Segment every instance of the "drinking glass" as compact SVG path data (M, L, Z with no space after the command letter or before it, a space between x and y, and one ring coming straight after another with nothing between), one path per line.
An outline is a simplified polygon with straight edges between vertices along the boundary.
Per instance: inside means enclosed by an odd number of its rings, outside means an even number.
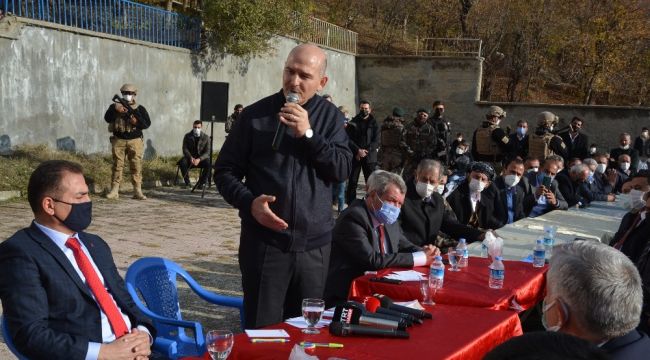
M227 330L210 330L206 335L206 346L208 351L210 355L213 360L223 360L227 359L231 351L234 344L234 340L233 333Z
M303 299L302 306L302 310L303 316L308 326L308 328L302 330L303 333L308 334L318 334L321 332L314 326L320 321L323 311L324 313L324 301L321 299L308 299Z
M429 305L435 305L435 301L434 303L433 298L432 291L434 295L437 289L433 286L428 279L424 280L420 280L420 290L423 296L423 300L422 304Z
M455 272L460 270L458 266L460 259L463 255L463 251L450 250L448 253L448 258L449 262L452 267L448 270Z

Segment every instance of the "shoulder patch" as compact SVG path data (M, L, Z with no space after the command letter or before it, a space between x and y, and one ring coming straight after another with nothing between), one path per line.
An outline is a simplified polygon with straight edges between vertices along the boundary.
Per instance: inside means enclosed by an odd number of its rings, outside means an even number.
M561 146L563 149L567 147L566 146L564 142L559 143L561 144Z
M501 140L504 144L508 144L510 140L508 136L504 136Z

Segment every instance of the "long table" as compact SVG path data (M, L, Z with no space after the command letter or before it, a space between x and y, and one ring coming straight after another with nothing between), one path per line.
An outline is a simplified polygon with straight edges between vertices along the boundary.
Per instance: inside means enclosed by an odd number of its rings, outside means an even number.
M485 258L469 257L469 266L457 272L445 271L444 287L435 294L434 301L439 304L459 305L496 310L513 310L520 311L529 309L542 299L544 295L546 266L542 268L534 268L531 264L518 261L504 261L505 273L504 287L500 289L492 289L488 287L488 272L489 260ZM398 285L380 282L369 281L373 277L381 277L393 271L403 269L383 269L376 275L368 275L357 278L351 284L348 297L352 298L368 296L377 293L385 295L396 301L423 300L417 281L408 281ZM416 270L426 274L428 267L417 267Z
M523 334L519 319L515 312L505 311L493 311L480 308L437 304L433 306L424 306L433 316L433 320L427 320L421 325L416 325L408 329L410 339L393 339L370 337L339 337L330 335L327 328L320 328L321 333L316 335L306 335L296 328L283 323L266 328L285 329L290 335L290 343L251 343L246 334L235 335L235 343L229 360L272 359L287 359L294 345L303 341L340 343L344 345L343 349L323 348L319 347L308 353L323 359L334 357L365 360L387 360L413 358L455 360L465 360L480 359L493 348L512 337ZM202 359L209 360L207 352ZM196 358L186 358L190 360L199 360Z
M502 256L508 260L521 260L531 255L536 240L544 235L544 225L555 225L558 229L555 240L556 245L573 241L577 239L589 239L609 243L617 230L621 220L627 211L624 206L628 199L628 195L620 195L615 202L592 202L590 206L584 209L572 208L566 211L560 210L555 210L535 218L525 218L511 224L508 224L496 231L504 240L504 244ZM474 256L481 256L481 242L476 242L468 245L469 253Z

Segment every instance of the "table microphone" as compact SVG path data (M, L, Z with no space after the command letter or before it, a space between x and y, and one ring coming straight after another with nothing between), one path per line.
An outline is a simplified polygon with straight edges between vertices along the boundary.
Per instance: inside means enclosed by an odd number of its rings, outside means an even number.
M339 336L373 336L395 338L409 339L409 335L405 330L386 329L382 329L365 326L349 324L337 321L332 321L329 326L329 330L332 335Z
M399 329L401 325L396 321L388 320L380 318L364 315L362 311L353 305L347 304L344 304L336 306L332 320L335 321L356 325L363 325L376 328L391 329Z
M370 311L367 306L362 303L355 301L349 301L344 305L350 305L356 308L361 311L362 315L377 318L395 321L398 323L398 328L403 330L410 326L414 324L405 318L396 313L391 314L385 313L378 313L374 311ZM378 300L371 298L377 301L377 304L379 304Z
M412 326L414 323L423 324L423 320L412 315L396 311L381 307L381 304L379 300L373 297L367 297L364 302L366 309L371 313L378 314L382 314L394 316L399 317L405 320L408 326Z
M280 147L288 126L278 119L278 123L272 145L272 149L276 151L279 150ZM297 94L290 91L287 95L286 100L287 103L298 103L301 97Z
M384 295L380 294L374 294L373 296L379 300L382 307L393 310L413 315L421 319L425 318L432 319L432 315L429 313L421 310L409 308L409 307L394 304L392 299Z

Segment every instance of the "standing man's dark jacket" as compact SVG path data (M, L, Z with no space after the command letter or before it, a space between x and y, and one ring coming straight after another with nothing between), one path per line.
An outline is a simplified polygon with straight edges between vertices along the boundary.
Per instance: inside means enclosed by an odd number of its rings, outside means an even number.
M367 157L361 160L370 164L373 163L377 163L377 157L380 141L380 128L371 112L365 120L362 114L357 114L350 122L352 126L347 127L349 128L348 134L350 138L349 145L353 156L356 156L359 149L366 149L368 152Z
M281 91L245 108L233 127L232 136L228 136L216 160L214 179L219 191L227 202L238 208L243 228L250 229L263 241L284 251L303 251L318 248L330 243L333 224L331 205L331 185L346 180L350 172L351 154L344 128L340 124L344 122L343 114L331 103L316 94L302 106L308 112L310 124L314 134L311 139L293 137L287 132L278 151L274 151L271 147L278 123L277 115L285 102L285 97ZM254 199L263 194L276 196L276 201L269 204L272 211L289 224L288 229L276 232L259 224L251 214L251 204Z
M496 229L500 228L504 225L503 221L496 217L496 213L504 211L496 208L501 206L501 202L497 200L498 192L496 187L492 183L483 190L480 195L480 200L476 208L478 212L479 224L479 228L484 229ZM468 224L472 213L472 206L469 187L469 177L446 198L457 217L458 221L462 224Z
M527 133L523 138L519 138L516 132L509 135L508 150L509 156L512 158L519 156L523 160L528 157L529 149L529 136Z
M429 244L435 245L438 234L441 231L455 239L464 238L469 242L477 241L483 232L470 226L461 224L453 215L448 213L445 209L444 199L436 191L428 199L422 199L420 195L416 192L414 181L407 181L407 191L404 203L401 208L399 220L404 234L409 241L417 245L422 246Z
M333 239L331 252L329 273L325 290L325 299L328 306L345 300L352 280L364 274L365 271L372 271L392 267L410 267L414 265L412 252L423 250L409 241L404 235L398 222L390 225L385 225L385 234L392 252L382 255L380 251L378 234L374 227L371 213L368 209L364 199L356 199L350 205L338 218L332 234Z
M210 158L210 137L202 131L199 137L194 136L193 131L191 131L184 135L182 148L183 154L186 158L198 158L202 161Z
M103 343L100 308L90 289L81 278L70 261L53 240L32 223L30 227L20 230L0 245L0 297L2 298L3 316L15 345L24 356L31 359L85 359L89 342ZM145 325L155 339L155 329L149 319L142 314L136 306L115 266L109 246L98 236L80 231L79 239L83 243L104 280L104 285L123 313L128 316L133 329L139 325Z
M566 153L565 162L567 162L573 158L580 158L581 160L589 157L589 152L588 150L590 145L589 140L587 135L580 131L579 131L577 136L571 141L570 131L566 131L558 134L562 139L566 147Z

